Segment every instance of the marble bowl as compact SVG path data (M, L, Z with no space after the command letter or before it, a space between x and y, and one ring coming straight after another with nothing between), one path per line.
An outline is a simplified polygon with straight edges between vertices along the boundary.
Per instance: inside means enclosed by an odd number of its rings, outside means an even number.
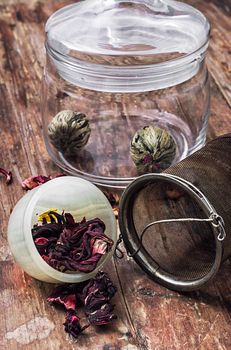
M100 260L95 270L89 273L77 272L64 273L57 270L48 265L40 255L33 241L31 230L34 224L37 223L38 215L52 208L56 208L60 214L63 210L71 213L74 217L76 221L81 221L84 216L87 220L99 217L106 225L106 235L114 241L114 248L117 237L117 229L115 217L113 211L109 202L102 192L93 184L83 179L70 176L63 176L52 180L30 191L21 198L16 205L10 217L8 227L8 240L11 251L15 259L24 271L33 277L39 280L52 283L77 283L92 278L112 256L114 249L103 256Z

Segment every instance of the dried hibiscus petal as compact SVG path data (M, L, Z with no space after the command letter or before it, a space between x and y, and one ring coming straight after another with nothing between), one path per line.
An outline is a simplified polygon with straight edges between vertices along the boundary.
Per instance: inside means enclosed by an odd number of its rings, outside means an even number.
M44 237L38 237L40 238L36 238L34 242L35 242L36 247L41 255L45 254L48 246L50 242L48 241L50 240Z
M102 272L98 272L96 276L91 280L88 283L83 289L81 295L78 295L84 304L85 308L85 312L87 316L90 323L96 325L101 325L110 323L113 320L117 318L113 311L114 307L110 303L111 298L114 296L117 290L110 279L106 273Z
M61 304L65 306L66 310L72 309L73 310L75 309L77 305L77 301L79 300L79 304L83 303L82 302L80 298L78 297L81 292L88 282L87 281L76 284L66 284L60 285L55 288L54 288L52 292L47 299L47 301L52 303Z
M75 311L71 310L67 312L65 321L63 325L66 332L73 336L75 338L76 338L82 333L84 329L88 328L90 324L88 324L82 327L80 324L80 319L77 315Z
M65 174L61 173L59 173L53 176L43 176L45 175L32 176L26 179L22 182L22 188L25 190L30 190L53 179L57 177L65 176Z
M113 284L109 277L105 272L99 271L94 278L90 280L83 290L83 296L86 297L90 295L88 294L95 293L97 291L101 294L110 299L114 296L117 290L115 286ZM85 305L87 301L88 300L85 300Z
M75 221L73 217L70 213L65 213L65 217L66 225L67 228L71 228L75 226L76 225Z
M76 306L76 298L75 294L70 294L61 288L60 290L58 289L55 290L47 299L48 302L54 303L62 305L67 309L65 310L75 310Z
M32 229L32 233L33 239L36 239L38 237L44 237L48 238L52 236L55 237L57 237L57 241L63 229L63 225L61 225L57 223L53 223L51 224L45 224L41 226L34 226Z
M43 237L38 237L40 238L36 238L35 241L34 241L37 247L39 246L40 247L46 247L48 245L49 241L48 239Z
M67 311L66 319L64 324L65 328L65 331L77 338L79 334L91 324L99 326L107 324L117 318L113 311L114 307L110 303L111 298L113 297L116 291L116 288L106 273L102 272L98 272L96 276L90 280L75 284L67 284L61 285L55 288L47 300L53 303L64 305ZM84 310L89 322L90 323L82 327L80 324L80 319L76 313L76 305L84 304Z
M40 253L45 256L45 261L54 268L60 271L73 271L90 272L94 270L102 256L103 255L110 251L113 245L113 241L105 235L105 224L100 219L96 218L88 221L84 218L81 222L75 222L71 214L68 213L59 215L55 209L48 211L39 216L39 221L42 221L43 225L33 227L32 232L32 236L38 249L40 245L36 243L41 241L37 238L48 238L47 251L39 250ZM50 220L50 224L46 222Z
M112 241L110 241L104 237L102 238L104 239L95 239L92 249L92 253L93 255L98 254L103 255L107 252L109 245L110 247L111 242Z
M11 184L12 180L12 175L11 171L6 171L5 169L1 168L0 169L0 173L4 175L6 178L6 183L7 185Z
M52 302L56 301L57 298L61 298L65 297L69 295L77 295L77 293L81 293L81 292L86 284L88 282L80 282L82 283L74 284L65 284L59 285L53 289L52 293L49 296L47 300L50 302Z
M48 263L49 259L50 258L46 255L42 253L41 256L46 263Z
M84 288L80 296L79 296L85 306L85 310L88 314L94 311L99 308L110 300L115 294L117 290L110 279L106 273L102 272L98 272L94 279L90 280L89 282Z
M30 190L50 180L50 177L40 175L38 176L33 176L26 179L22 182L22 188L25 190Z
M104 325L109 323L113 320L117 318L117 317L113 312L114 306L108 303L105 304L100 307L101 308L91 313L88 313L88 317L89 323L95 325L99 326L100 325Z

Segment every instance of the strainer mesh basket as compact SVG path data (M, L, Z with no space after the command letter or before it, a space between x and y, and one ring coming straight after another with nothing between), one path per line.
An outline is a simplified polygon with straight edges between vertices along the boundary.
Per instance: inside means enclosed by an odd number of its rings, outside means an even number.
M147 174L135 180L125 191L121 200L119 221L124 242L128 252L149 275L160 283L173 289L182 290L193 290L208 282L218 270L221 263L231 255L231 237L230 233L231 225L231 133L220 137L210 142L204 147L176 165L171 167L161 174ZM212 218L219 218L218 224ZM164 222L158 223L155 222L164 220Z

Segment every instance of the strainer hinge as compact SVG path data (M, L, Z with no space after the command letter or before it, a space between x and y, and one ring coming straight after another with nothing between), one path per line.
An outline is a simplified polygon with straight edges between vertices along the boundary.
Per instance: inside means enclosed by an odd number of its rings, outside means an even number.
M213 212L210 216L211 220L212 218L212 223L213 227L217 228L218 232L218 236L217 237L218 241L222 241L226 238L226 234L224 226L225 226L224 221L222 217L216 213Z

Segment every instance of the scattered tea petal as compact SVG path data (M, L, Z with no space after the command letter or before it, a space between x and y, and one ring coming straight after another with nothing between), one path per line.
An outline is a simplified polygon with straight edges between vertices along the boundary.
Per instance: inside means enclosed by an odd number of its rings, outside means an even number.
M76 338L82 333L84 329L88 328L90 324L88 324L82 327L80 324L80 318L77 316L75 311L72 310L67 312L65 321L64 326L65 331L69 334Z
M76 298L75 294L70 294L72 295L66 295L56 296L58 295L51 296L47 298L47 301L53 303L64 305L67 310L75 310L76 304Z
M90 324L99 326L107 324L118 317L113 313L114 307L109 302L116 292L116 288L106 273L100 271L91 280L82 282L77 284L68 284L60 285L53 290L47 300L52 303L64 305L67 311L66 319L64 324L66 332L77 338L80 333L85 329L89 327ZM76 307L81 304L84 304L84 310L89 322L90 323L82 327L80 324L80 319L76 313Z
M111 300L111 299L115 294L117 290L110 279L106 273L102 272L98 272L96 276L91 280L89 282L84 288L82 292L79 296L85 306L85 310L87 314L89 314L100 308L103 305Z
M25 190L30 190L55 178L63 176L67 176L66 175L62 173L59 173L52 176L46 176L40 175L36 176L32 176L26 179L22 182L22 188Z
M11 171L8 171L2 168L0 168L0 173L4 175L6 178L6 184L8 185L12 183L12 175Z
M40 238L36 238L34 242L35 242L36 246L41 246L43 247L48 245L49 241L48 239L43 237L38 237Z
M22 182L22 188L25 190L30 190L50 180L50 177L40 175L38 176L33 176L26 179Z
M118 317L114 314L113 313L114 306L108 303L102 305L101 308L89 314L88 315L88 319L90 324L99 326L100 325L104 325L109 323L113 320L117 318Z

